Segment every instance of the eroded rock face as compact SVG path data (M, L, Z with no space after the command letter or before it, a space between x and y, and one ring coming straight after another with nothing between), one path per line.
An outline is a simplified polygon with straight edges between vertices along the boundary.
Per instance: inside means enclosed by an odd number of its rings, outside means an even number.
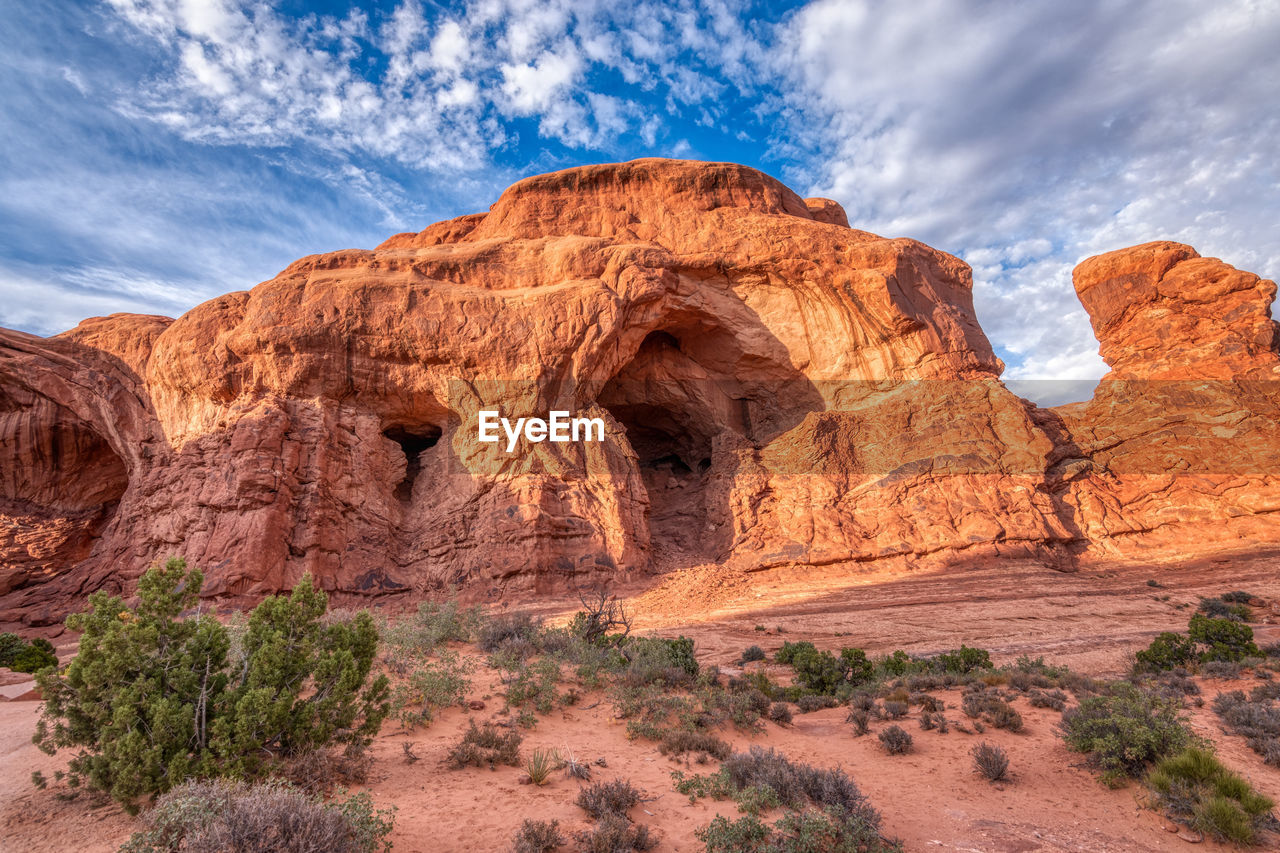
M176 553L207 570L207 595L255 595L289 587L308 570L328 589L363 594L411 593L456 583L472 590L533 590L708 561L743 567L1020 553L1065 565L1093 551L1120 551L1155 531L1192 550L1197 526L1229 527L1243 546L1274 538L1270 476L1236 469L1211 482L1169 473L1192 421L1195 454L1268 462L1280 444L1274 429L1275 328L1266 312L1275 286L1174 244L1152 244L1086 261L1076 283L1118 379L1214 379L1213 391L1151 398L1101 391L1091 404L1041 411L1013 395L998 381L1002 367L974 318L969 267L920 243L852 230L836 202L799 197L761 172L729 164L645 160L541 175L513 185L489 210L390 238L376 249L305 257L254 290L217 297L176 320L125 315L94 319L52 340L0 330L0 620L53 620L92 587L124 588L151 562ZM475 440L480 409L517 417L566 410L607 423L603 443L520 445L514 453ZM1149 496L1149 475L1173 483Z

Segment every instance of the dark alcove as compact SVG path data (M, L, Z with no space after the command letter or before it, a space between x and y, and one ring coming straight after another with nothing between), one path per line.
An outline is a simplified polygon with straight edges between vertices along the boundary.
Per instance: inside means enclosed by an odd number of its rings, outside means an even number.
M442 430L434 425L427 424L423 425L389 427L383 431L383 435L397 443L406 458L405 475L396 485L394 493L399 501L406 503L411 500L415 482L422 468L421 454L437 444L442 435Z

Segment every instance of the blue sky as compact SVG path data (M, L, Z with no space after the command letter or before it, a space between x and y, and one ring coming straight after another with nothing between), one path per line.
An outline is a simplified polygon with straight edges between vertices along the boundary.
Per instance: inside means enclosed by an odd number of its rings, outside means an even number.
M373 245L390 234L487 207L504 187L523 176L573 165L656 156L738 161L763 169L802 193L840 200L854 226L889 236L912 236L967 259L974 267L978 316L1015 379L1094 379L1106 370L1070 284L1070 269L1091 254L1153 239L1177 239L1270 279L1280 270L1280 2L1167 0L817 2L802 4L484 0L464 3L244 3L237 0L110 0L100 3L0 1L0 325L50 335L93 315L125 310L177 315L214 294L251 287L305 253Z

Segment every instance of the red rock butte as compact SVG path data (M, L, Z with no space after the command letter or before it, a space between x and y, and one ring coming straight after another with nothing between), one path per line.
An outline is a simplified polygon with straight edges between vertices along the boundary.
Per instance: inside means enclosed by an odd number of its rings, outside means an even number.
M392 237L372 251L346 250L303 258L258 287L209 300L177 319L132 314L95 318L51 339L0 329L0 622L52 625L93 589L126 590L148 565L175 554L206 570L208 597L251 596L289 588L306 571L337 593L413 596L451 585L485 594L540 591L712 562L738 572L778 566L949 563L1018 555L1070 570L1082 561L1164 559L1271 547L1280 536L1280 361L1270 308L1276 285L1172 242L1151 243L1084 260L1074 281L1112 371L1089 402L1042 409L1011 393L973 310L971 270L961 260L917 242L853 230L836 202L801 198L777 181L744 166L653 159L539 175L511 186L489 210ZM605 420L604 442L521 444L513 454L475 440L480 409L540 416L557 409Z

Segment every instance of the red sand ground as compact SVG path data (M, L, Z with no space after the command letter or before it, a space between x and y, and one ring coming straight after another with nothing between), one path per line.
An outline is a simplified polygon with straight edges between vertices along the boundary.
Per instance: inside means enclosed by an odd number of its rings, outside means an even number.
M965 644L988 648L999 663L1027 653L1093 675L1119 675L1128 655L1160 630L1183 629L1197 598L1241 587L1269 601L1280 601L1280 558L1261 556L1204 561L1176 568L1107 568L1062 574L1031 564L1012 563L894 576L887 572L732 575L708 568L691 569L633 597L638 629L694 636L701 661L728 667L753 642L772 652L786 639L810 639L824 647L860 646L875 654L897 648L926 653ZM794 760L845 767L884 816L886 834L902 838L908 850L1005 851L1132 851L1228 848L1207 841L1195 846L1179 838L1168 821L1140 805L1141 788L1107 790L1054 733L1058 713L1016 702L1027 729L1019 734L990 730L982 736L919 730L916 710L903 725L915 738L915 751L899 758L885 755L874 736L854 738L840 708L797 716L789 728L768 723L763 734L723 733L738 749L755 743L777 747ZM587 825L574 802L579 785L557 773L546 787L518 784L523 770L449 770L443 755L471 718L489 719L502 704L491 673L480 668L472 695L486 701L486 711L446 711L427 729L406 734L390 721L372 749L376 761L367 786L380 806L396 804L396 851L503 851L524 818L558 819L569 832ZM65 788L36 791L29 780L32 769L50 775L65 762L39 753L29 742L38 702L0 702L0 851L113 851L137 825L117 807L87 793L68 801ZM597 778L628 778L652 798L631 813L661 835L660 851L700 850L693 832L718 813L737 817L734 804L704 800L692 805L670 787L671 770L706 770L662 757L651 742L628 740L609 703L590 693L577 706L552 713L527 734L523 749L554 748L586 760L607 759ZM1225 735L1207 705L1216 692L1238 686L1200 678L1207 706L1189 711L1193 729L1214 741L1222 758L1266 794L1280 802L1280 770L1268 767L1239 738ZM1013 778L994 786L973 772L969 750L982 738L1008 750ZM957 692L942 692L950 720L962 719ZM1261 643L1280 640L1280 627L1254 627ZM570 610L572 601L538 603L548 614ZM419 762L406 764L401 747L412 740ZM26 683L0 684L0 694L26 690ZM1155 576L1166 588L1146 586Z

